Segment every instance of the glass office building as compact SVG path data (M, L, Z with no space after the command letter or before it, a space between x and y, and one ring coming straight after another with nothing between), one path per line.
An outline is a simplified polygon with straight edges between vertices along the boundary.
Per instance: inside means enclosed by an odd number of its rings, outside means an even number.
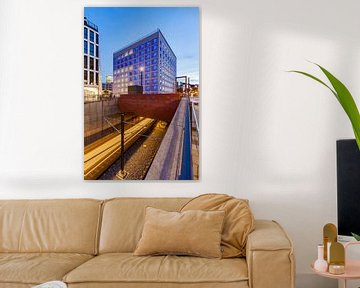
M92 23L84 16L84 96L86 101L93 100L97 100L101 94L100 66L99 59L100 61L99 52L99 33L97 25Z
M143 94L175 93L176 89L176 57L173 51L159 29L157 31L114 53L113 56L113 92L116 97L122 94L128 94L128 86L138 85L143 87Z

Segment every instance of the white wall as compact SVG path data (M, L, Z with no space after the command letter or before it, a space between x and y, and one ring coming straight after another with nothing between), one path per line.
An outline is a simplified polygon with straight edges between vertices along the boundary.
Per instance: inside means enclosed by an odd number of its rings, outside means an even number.
M316 255L316 244L320 242L322 226L328 222L336 222L336 178L335 139L352 137L350 125L339 105L326 89L303 77L283 71L291 69L302 69L320 74L307 60L315 61L322 64L344 81L359 101L360 89L360 21L358 0L295 0L249 0L137 1L21 0L0 0L0 198L50 198L83 197L105 198L120 196L192 196L207 192L220 192L250 199L256 217L278 220L287 229L295 244L297 261L298 287L310 287L322 279L311 274L309 265ZM82 19L84 5L197 5L201 7L201 83L202 89L201 134L201 182L86 182L82 181L83 165L82 39Z

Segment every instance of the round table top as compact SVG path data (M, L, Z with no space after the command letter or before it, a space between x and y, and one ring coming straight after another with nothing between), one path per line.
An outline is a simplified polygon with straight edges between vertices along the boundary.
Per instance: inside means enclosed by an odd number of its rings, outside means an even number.
M321 272L314 269L314 264L311 265L312 270L317 274L325 277L337 279L346 279L344 280L351 279L360 279L360 261L353 261L349 260L347 261L346 262L345 269L345 273L343 274L332 274L328 272Z

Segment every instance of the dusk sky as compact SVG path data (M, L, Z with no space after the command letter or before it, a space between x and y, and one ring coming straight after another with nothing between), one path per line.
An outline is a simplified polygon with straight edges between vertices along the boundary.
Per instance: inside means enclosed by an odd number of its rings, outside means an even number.
M113 52L114 52L128 45L153 32L159 28L174 52L177 58L177 76L189 76L192 84L199 83L199 9L196 7L84 7L84 15L89 20L98 26L100 35L100 64L102 80L104 83L106 75L112 75Z

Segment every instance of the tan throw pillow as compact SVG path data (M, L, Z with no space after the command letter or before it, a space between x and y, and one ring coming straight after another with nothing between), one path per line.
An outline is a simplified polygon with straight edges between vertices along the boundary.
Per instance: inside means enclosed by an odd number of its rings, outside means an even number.
M146 211L144 224L141 238L133 254L138 256L151 255L189 255L210 258L221 258L221 235L225 213L224 211L193 211L193 210L182 212L169 212L147 206Z
M223 253L222 254L222 258L241 257L246 256L246 243L248 234L254 230L254 218L248 204L248 200L240 200L228 195L222 194L203 194L191 200L182 207L181 211L196 210L202 210L213 211L222 210L226 212L223 231L221 245Z

